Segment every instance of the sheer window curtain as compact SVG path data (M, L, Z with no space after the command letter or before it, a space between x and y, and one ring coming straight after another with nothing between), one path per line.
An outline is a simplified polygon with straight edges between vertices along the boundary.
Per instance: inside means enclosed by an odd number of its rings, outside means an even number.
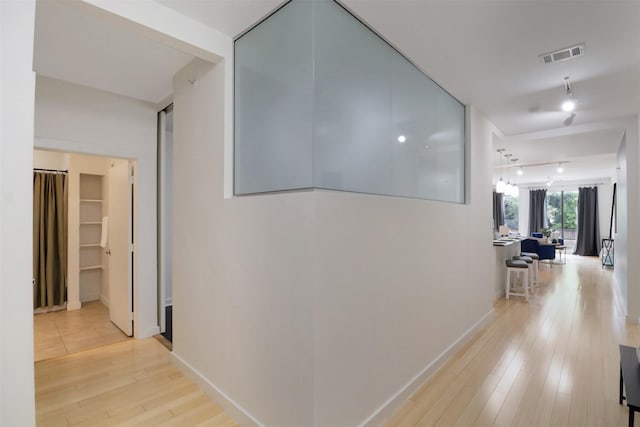
M588 256L598 256L601 244L600 239L598 209L598 194L597 187L579 187L578 202L577 240L574 254Z
M547 190L545 189L541 189L537 190L530 190L529 198L530 202L529 217L529 236L531 236L533 232L538 232L544 228L546 223L545 201Z
M505 224L504 213L504 206L503 195L502 193L498 193L494 191L493 194L493 212L494 230L499 231L499 226Z
M38 172L34 171L33 201L33 276L35 281L34 296L34 308L49 308L62 305L66 302L67 255L67 174Z

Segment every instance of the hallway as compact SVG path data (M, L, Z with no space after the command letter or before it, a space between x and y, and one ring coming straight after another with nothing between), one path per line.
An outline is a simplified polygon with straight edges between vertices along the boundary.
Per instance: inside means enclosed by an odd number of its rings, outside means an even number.
M496 301L496 316L483 332L462 349L389 420L388 426L622 426L627 424L628 410L618 404L618 344L638 345L640 341L640 326L626 324L615 302L612 290L612 270L602 270L598 258L588 258L569 255L565 266L541 266L541 286L527 305L522 298ZM171 363L169 353L155 339L127 341L68 356L36 363L36 402L38 425L191 425L235 426L234 422L194 384L183 376Z
M619 363L618 344L637 346L640 342L640 326L627 324L612 291L613 270L602 270L599 259L568 255L565 266L540 265L541 286L527 305L522 298L500 299L495 304L496 315L484 331L461 350L427 383L421 387L399 411L387 422L386 426L555 426L622 426L627 424L628 410L618 404Z

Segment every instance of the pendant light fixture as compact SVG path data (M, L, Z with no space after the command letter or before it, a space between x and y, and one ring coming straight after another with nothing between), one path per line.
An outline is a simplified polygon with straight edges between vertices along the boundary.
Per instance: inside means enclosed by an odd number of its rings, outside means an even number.
M505 156L507 160L507 182L505 188L505 194L510 195L511 195L512 191L512 185L510 181L510 162L512 155L513 154L507 153L503 155Z
M515 183L515 179L514 182L512 185L511 194L509 194L513 197L518 197L519 195L519 189L517 185ZM518 160L517 158L512 158L511 160L513 164L513 167L516 167L516 164ZM521 170L517 171L520 172Z
M502 194L505 192L506 184L503 180L502 177L502 156L505 150L504 148L496 149L499 154L500 166L500 178L496 185L495 191Z

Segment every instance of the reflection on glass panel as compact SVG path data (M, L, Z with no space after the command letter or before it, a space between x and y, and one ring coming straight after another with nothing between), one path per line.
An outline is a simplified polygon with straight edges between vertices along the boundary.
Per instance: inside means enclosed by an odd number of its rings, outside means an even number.
M311 168L311 129L313 90L312 47L312 2L304 1L290 3L235 42L235 143L234 147L235 167L235 194L242 194L312 187Z
M236 77L236 194L292 188L311 187L458 202L464 202L464 107L389 45L334 1L320 0L311 2L294 0L236 41L236 64L248 64L253 75ZM298 8L264 31L255 31L294 5ZM297 12L310 14L303 19L306 25L288 29ZM305 28L313 28L312 36L305 32ZM236 74L249 71L236 68ZM273 58L284 58L284 65ZM300 33L298 40L292 41Z

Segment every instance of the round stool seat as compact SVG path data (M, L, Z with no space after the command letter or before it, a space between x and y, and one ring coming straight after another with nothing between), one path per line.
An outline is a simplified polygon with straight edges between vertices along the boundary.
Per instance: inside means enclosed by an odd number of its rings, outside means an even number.
M523 252L522 251L521 256L527 256L535 260L539 260L539 255L537 253Z
M522 260L506 260L505 262L507 267L528 269L528 267L527 262L526 262Z
M534 263L533 262L533 258L526 256L513 256L512 259L515 260L520 260L524 261L528 264Z

